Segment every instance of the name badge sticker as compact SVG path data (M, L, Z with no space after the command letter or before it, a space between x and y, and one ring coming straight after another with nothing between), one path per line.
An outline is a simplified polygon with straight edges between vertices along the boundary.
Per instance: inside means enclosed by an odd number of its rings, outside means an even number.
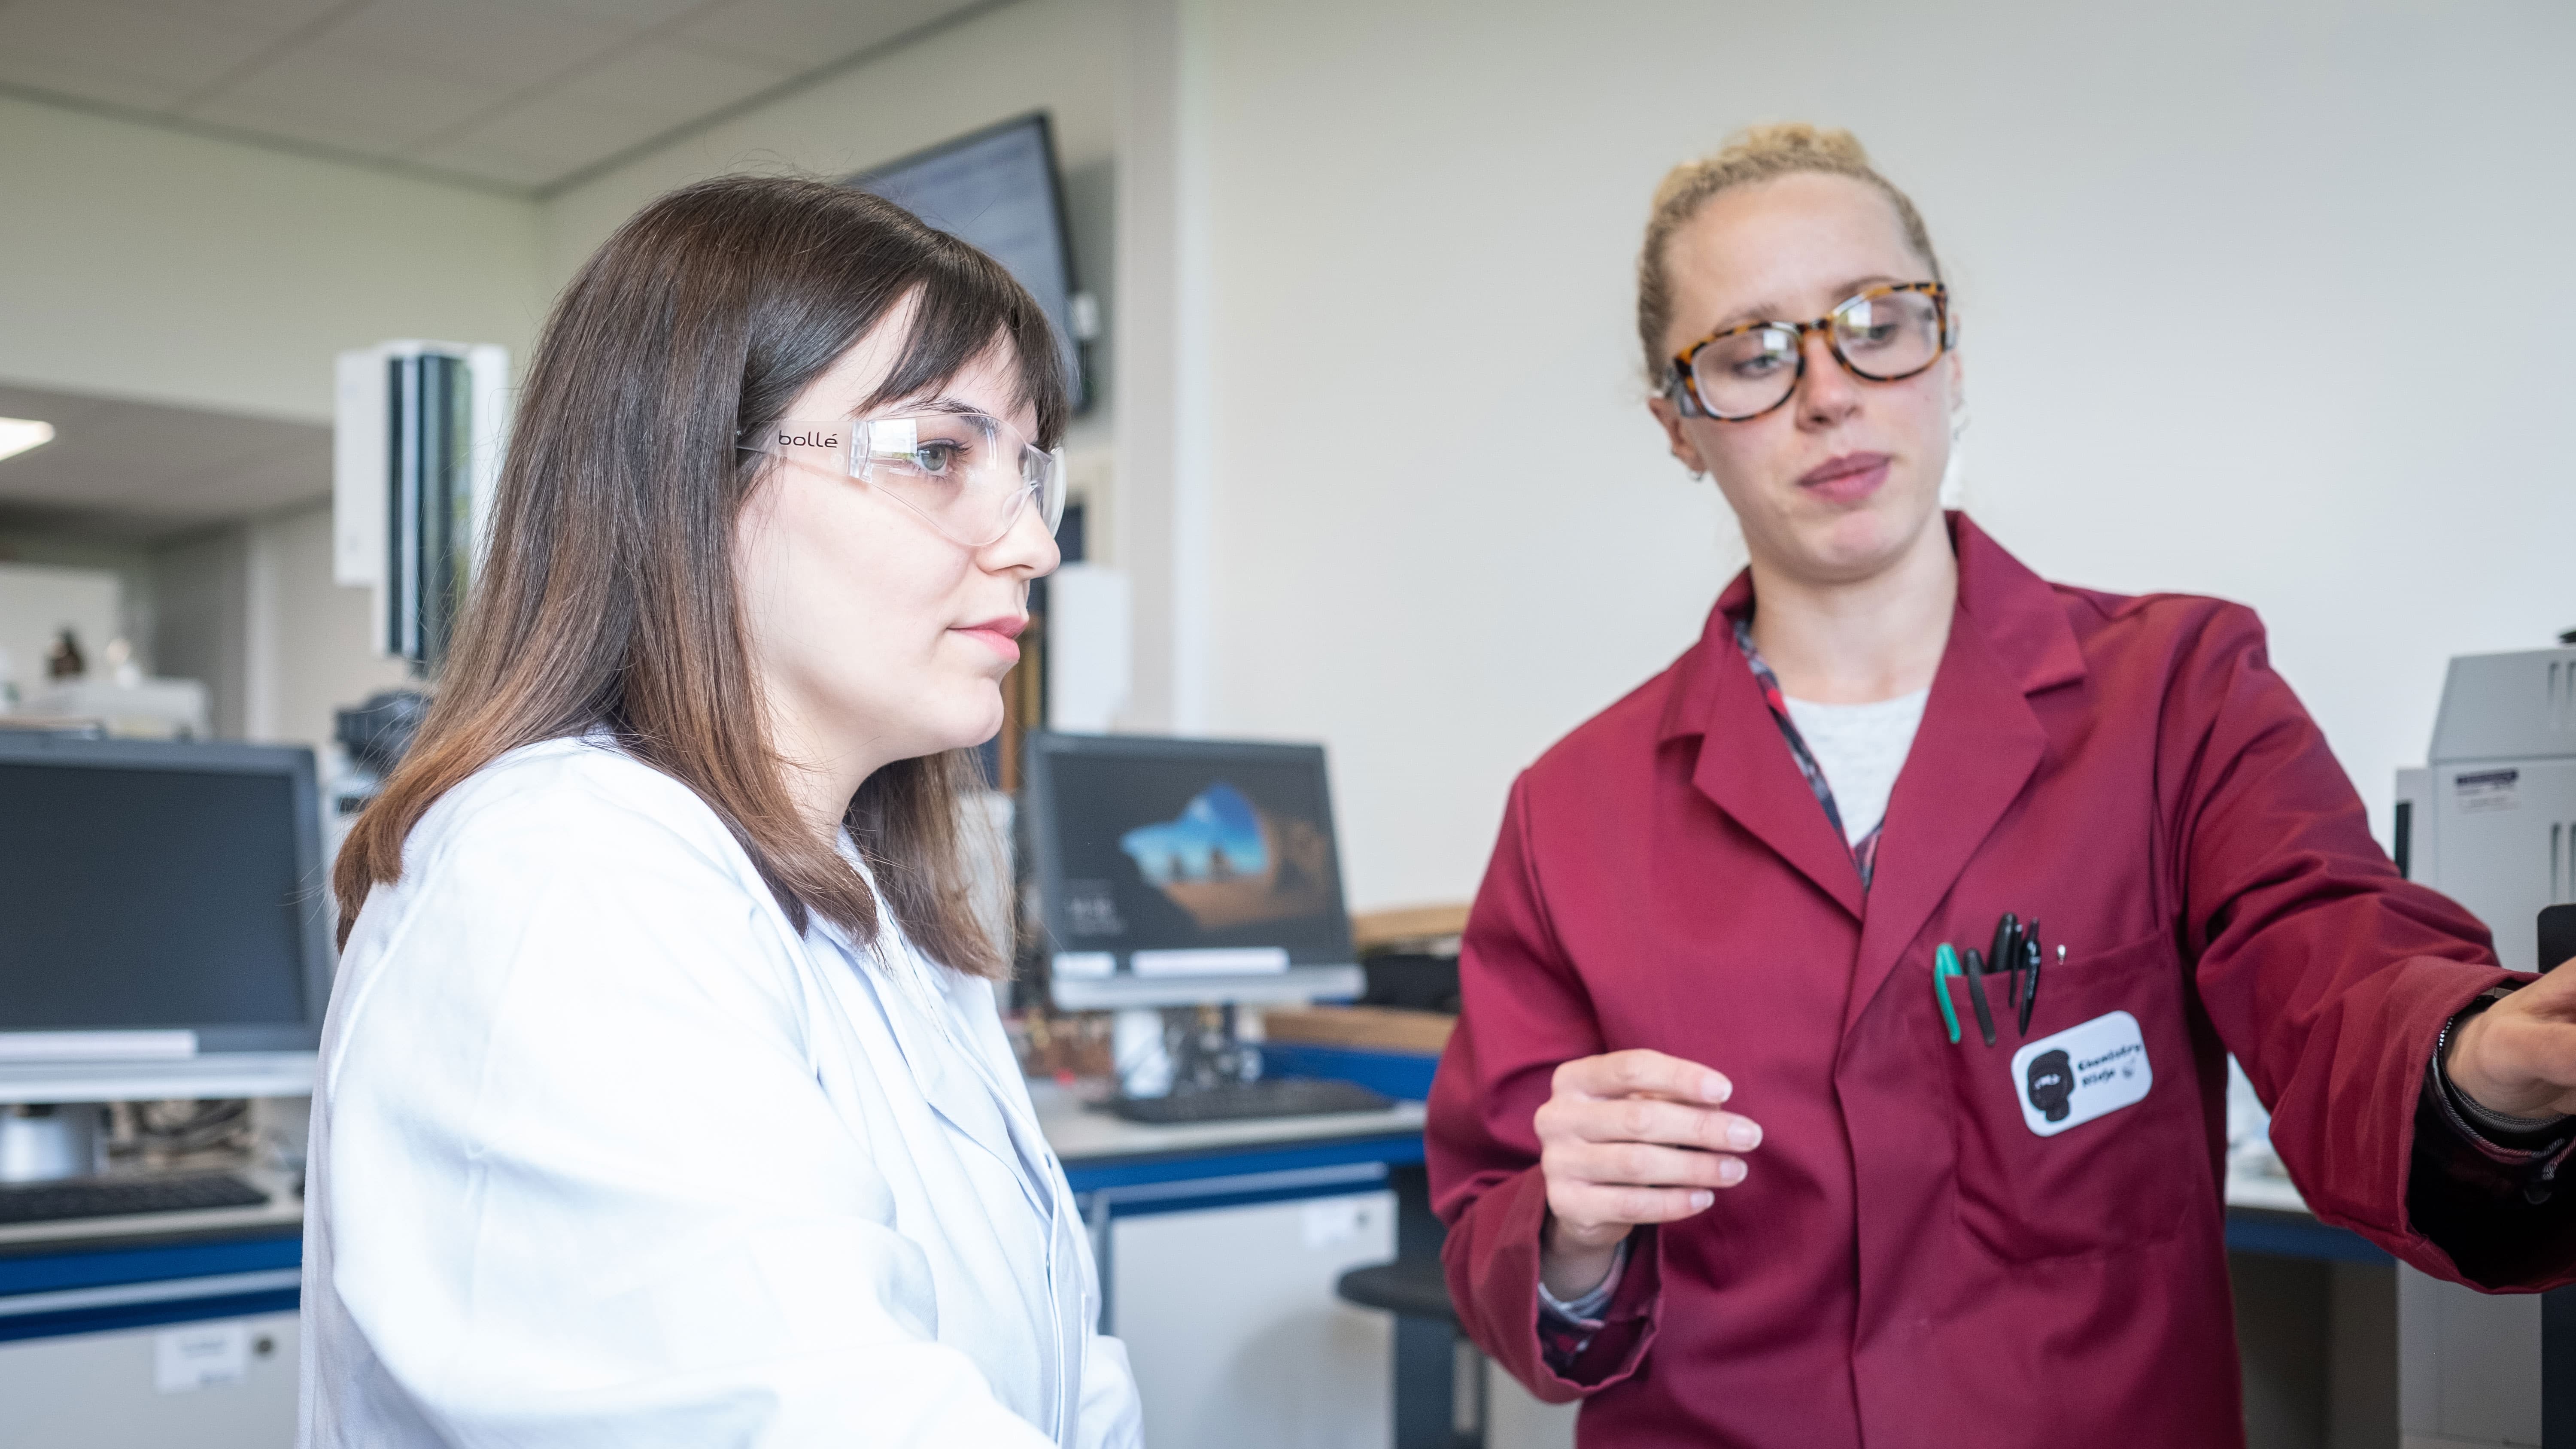
M2152 1073L2138 1020L2125 1010L2117 1010L2020 1047L2011 1061L2011 1071L2026 1125L2037 1136L2050 1137L2143 1100L2152 1086Z

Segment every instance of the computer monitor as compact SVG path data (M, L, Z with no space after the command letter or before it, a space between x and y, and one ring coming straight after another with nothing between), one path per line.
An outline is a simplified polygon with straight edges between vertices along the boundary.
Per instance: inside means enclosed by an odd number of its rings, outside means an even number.
M995 258L1031 293L1054 328L1077 411L1088 404L1089 396L1075 310L1080 293L1074 270L1069 227L1048 117L1042 112L1013 119L851 176L849 184L902 205L933 227L963 239Z
M332 970L313 755L305 748L81 738L0 730L0 1103L284 1095L308 1091Z
M1309 745L1036 732L1027 737L1024 815L1048 941L1052 1001L1058 1009L1077 1010L1358 997L1366 986L1354 953L1341 885L1323 749Z

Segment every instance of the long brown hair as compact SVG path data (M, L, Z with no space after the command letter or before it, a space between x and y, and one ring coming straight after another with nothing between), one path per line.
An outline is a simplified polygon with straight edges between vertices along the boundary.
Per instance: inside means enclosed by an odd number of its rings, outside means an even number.
M685 784L726 823L799 931L817 914L869 942L881 926L879 897L925 954L958 970L998 977L1007 963L975 915L959 795L979 774L966 752L899 761L870 775L844 816L877 889L799 818L789 799L751 660L732 559L735 520L763 474L761 457L736 445L779 420L804 386L910 299L919 299L900 361L868 407L934 389L999 344L1013 355L1020 401L1035 410L1039 446L1053 447L1067 422L1066 380L1050 327L1032 297L992 259L876 196L820 181L735 176L686 187L650 204L600 247L556 303L527 371L492 514L491 536L434 703L415 746L347 836L333 874L344 939L372 886L400 879L404 840L439 797L509 750L605 727L629 753Z

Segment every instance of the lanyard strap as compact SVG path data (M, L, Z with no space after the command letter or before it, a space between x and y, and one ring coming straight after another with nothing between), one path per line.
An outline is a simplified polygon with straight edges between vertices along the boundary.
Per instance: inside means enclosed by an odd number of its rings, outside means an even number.
M1756 680L1772 716L1810 790L1823 809L1838 839L1847 839L1847 832L1829 782L1793 721L1777 678L1762 656L1752 637L1749 615L1732 618L1734 641ZM1875 859L1884 824L1883 820L1858 841L1847 844L1866 894L1874 873Z

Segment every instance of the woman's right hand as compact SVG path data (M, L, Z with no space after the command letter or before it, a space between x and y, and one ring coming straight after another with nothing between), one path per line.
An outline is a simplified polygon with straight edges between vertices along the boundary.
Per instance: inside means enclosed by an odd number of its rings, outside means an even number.
M1741 1183L1748 1169L1741 1155L1759 1145L1762 1129L1748 1118L1719 1109L1733 1091L1728 1078L1711 1068L1651 1050L1631 1049L1569 1061L1555 1070L1552 1096L1534 1115L1550 1212L1542 1243L1542 1279L1551 1294L1566 1301L1589 1293L1607 1277L1619 1245L1637 1225L1686 1219L1711 1206L1715 1191Z

